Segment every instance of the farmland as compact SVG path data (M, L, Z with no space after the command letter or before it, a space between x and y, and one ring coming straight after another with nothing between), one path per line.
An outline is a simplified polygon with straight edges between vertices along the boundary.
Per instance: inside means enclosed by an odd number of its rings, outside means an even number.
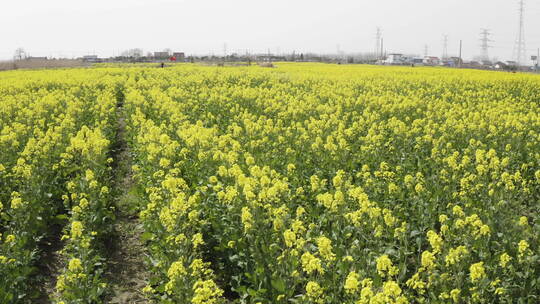
M298 63L278 63L276 68L251 67L209 67L181 64L166 68L127 65L45 71L0 72L0 303L26 303L38 298L57 303L109 303L116 286L110 241L122 228L118 221L127 213L142 230L131 236L141 245L140 256L144 258L144 284L133 291L154 303L540 303L540 77L534 75L446 69ZM46 242L56 242L57 272L44 272L40 266L49 263Z

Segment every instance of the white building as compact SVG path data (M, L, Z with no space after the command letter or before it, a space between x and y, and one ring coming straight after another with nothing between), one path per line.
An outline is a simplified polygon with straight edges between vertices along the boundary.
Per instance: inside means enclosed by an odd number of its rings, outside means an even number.
M387 58L385 59L383 63L385 64L392 65L400 65L404 63L404 59L403 54L393 53L395 54L388 54Z
M423 60L423 63L426 65L435 66L440 64L440 59L438 57L430 56L425 56Z

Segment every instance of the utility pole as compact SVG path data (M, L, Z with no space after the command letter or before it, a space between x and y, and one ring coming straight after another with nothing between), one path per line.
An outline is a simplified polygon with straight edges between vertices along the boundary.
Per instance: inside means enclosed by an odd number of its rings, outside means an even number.
M537 51L536 69L537 74L540 70L539 71L540 67L540 48L538 48Z
M445 60L448 58L448 35L443 35L443 52L442 59Z
M424 47L424 57L427 57L429 52L429 49L427 43Z
M380 53L382 48L381 44L382 40L382 32L380 27L377 27L376 29L376 33L375 40L376 38L375 48L375 52L376 60L380 59L379 56Z
M459 55L459 61L458 65L460 69L462 65L462 40L460 40Z
M480 39L481 43L480 48L481 46L481 60L484 61L489 61L489 57L488 50L491 46L489 44L492 40L488 39L491 34L489 29L481 29L481 37Z
M525 6L524 0L519 0L519 28L515 46L514 47L514 55L517 65L520 66L525 63L526 57L525 37L524 30L524 4Z
M381 38L381 51L380 55L381 53L380 59L383 60L384 58L384 38Z

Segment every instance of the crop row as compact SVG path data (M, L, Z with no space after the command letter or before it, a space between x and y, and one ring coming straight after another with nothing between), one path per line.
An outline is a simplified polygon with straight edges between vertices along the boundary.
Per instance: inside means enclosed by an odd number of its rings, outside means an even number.
M57 238L55 226L65 226L66 233L59 263L63 264L56 290L51 296L59 301L68 298L70 303L87 303L87 300L96 299L103 288L98 265L102 263L96 241L107 235L113 217L109 207L110 162L109 155L110 140L114 134L117 77L99 72L73 74L67 70L44 76L43 72L25 72L29 79L18 78L8 79L0 87L1 138L0 175L0 210L1 214L0 267L0 303L14 303L39 297L45 291L40 289L40 266L51 262L43 260L45 244Z

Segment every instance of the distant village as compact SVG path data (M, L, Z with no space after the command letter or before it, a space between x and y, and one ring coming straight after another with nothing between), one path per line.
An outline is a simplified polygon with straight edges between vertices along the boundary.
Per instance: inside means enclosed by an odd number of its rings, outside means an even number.
M321 62L343 64L367 64L390 65L417 66L436 66L499 70L517 71L518 70L535 70L538 66L519 66L516 61L498 61L482 60L478 61L474 60L466 61L458 57L441 58L436 56L418 56L395 53L378 56L375 54L353 54L323 55L311 53L295 53L275 55L270 53L262 54L243 54L233 53L221 56L217 55L191 56L186 57L184 52L174 52L160 51L147 54L146 56L138 56L128 55L105 58L100 58L96 55L90 55L84 56L80 59L86 62L94 63L101 62L210 62L226 62L230 63L255 62L276 62L283 61L306 62Z
M247 65L254 63L291 62L318 62L340 64L363 64L415 66L437 66L455 68L465 68L510 71L539 71L538 64L538 58L534 58L537 64L528 66L518 65L516 61L506 61L474 60L466 61L459 57L452 57L442 58L435 56L421 56L396 53L383 54L365 53L347 54L343 53L322 55L313 53L301 53L273 54L269 52L265 53L253 54L248 52L242 53L233 52L220 55L194 55L186 56L185 52L168 50L151 52L144 54L142 49L133 49L122 52L120 55L108 57L100 57L94 54L72 59L57 59L45 57L36 57L27 55L23 50L19 48L13 61L8 65L0 65L0 70L7 69L42 67L62 67L88 65L99 63L161 63L165 64L187 62L195 62L220 65L226 64Z
M377 61L378 64L389 65L400 65L423 66L434 66L455 67L502 70L525 70L537 67L527 67L522 66L520 67L516 61L497 61L493 62L489 60L485 60L477 61L473 60L469 61L465 61L458 57L441 58L434 56L426 56L422 57L408 56L397 53L392 53Z
M105 58L101 58L96 55L86 55L80 58L76 58L86 62L92 63L115 62L160 62L164 61L181 62L186 62L185 52L177 52L161 51L150 53L145 56L141 52L133 51L125 51L122 55Z

